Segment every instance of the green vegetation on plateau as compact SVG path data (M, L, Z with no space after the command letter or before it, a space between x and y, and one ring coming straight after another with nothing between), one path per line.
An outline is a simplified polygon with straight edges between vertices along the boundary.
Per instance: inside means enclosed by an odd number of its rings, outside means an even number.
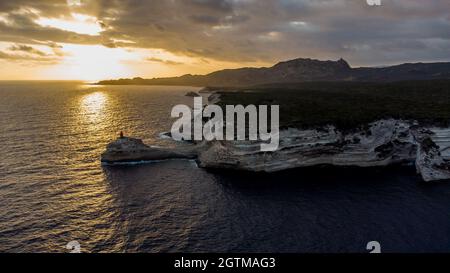
M310 82L290 84L275 84L241 88L237 88L232 92L227 91L221 92L221 105L253 104L280 105L280 125L283 129L287 127L304 128L315 127L332 124L341 129L352 129L380 119L391 118L410 120L416 120L423 123L446 126L450 121L450 80L432 80L430 81L411 81L388 83L336 82Z

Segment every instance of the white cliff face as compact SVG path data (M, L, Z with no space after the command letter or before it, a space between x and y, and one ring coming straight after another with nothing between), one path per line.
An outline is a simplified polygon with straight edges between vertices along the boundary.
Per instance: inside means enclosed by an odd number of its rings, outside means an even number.
M369 125L367 129L344 134L331 126L318 130L306 130L290 129L280 132L280 147L275 153L260 152L260 143L254 142L212 142L199 152L198 162L201 167L214 168L227 168L243 170L271 172L294 168L321 165L372 167L415 161L418 171L426 181L450 179L450 129L428 128L419 128L414 124L409 122L390 119L377 121Z
M420 129L412 131L416 140L419 144L417 147L416 167L419 174L420 173L425 181L430 181L450 179L450 128L429 128L427 129Z

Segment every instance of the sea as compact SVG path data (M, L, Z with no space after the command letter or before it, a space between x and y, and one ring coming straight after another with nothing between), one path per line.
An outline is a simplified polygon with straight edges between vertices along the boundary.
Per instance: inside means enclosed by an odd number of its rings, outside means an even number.
M116 138L121 130L128 136L140 138L150 146L188 145L161 138L160 134L170 130L174 119L169 115L173 106L179 104L192 104L192 98L184 95L189 91L199 91L198 87L162 86L97 86L79 82L0 82L0 252L69 252L68 243L77 241L82 252L213 253L270 253L369 253L368 242L378 242L382 252L450 252L450 181L424 183L411 166L365 169L320 167L266 174L226 171L215 171L199 168L194 161L175 160L125 166L102 166L100 156L108 143Z

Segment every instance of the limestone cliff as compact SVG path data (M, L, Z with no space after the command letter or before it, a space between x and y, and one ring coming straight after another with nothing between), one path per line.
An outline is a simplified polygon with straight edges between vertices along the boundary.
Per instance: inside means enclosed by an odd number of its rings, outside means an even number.
M390 119L378 121L370 124L365 128L344 133L331 126L323 128L306 130L290 129L281 131L279 149L274 152L260 152L260 142L238 141L221 141L205 142L198 144L193 148L179 148L175 150L148 147L139 140L128 138L119 139L107 146L107 150L102 156L102 161L106 163L159 160L178 158L197 158L199 167L210 168L222 168L260 172L274 172L288 169L324 165L368 167L383 166L404 163L414 163L419 174L423 177L423 181L433 181L450 179L450 128L422 127L413 122Z
M199 166L207 168L227 168L252 171L273 172L295 168L322 165L369 167L386 166L394 164L414 162L418 171L426 181L450 179L450 128L421 128L413 122L400 121L391 119L378 121L369 125L367 129L358 130L351 133L342 133L332 126L317 130L306 130L290 129L280 132L280 145L278 151L271 153L259 152L259 143L253 142L215 142L210 144L207 149L199 153Z

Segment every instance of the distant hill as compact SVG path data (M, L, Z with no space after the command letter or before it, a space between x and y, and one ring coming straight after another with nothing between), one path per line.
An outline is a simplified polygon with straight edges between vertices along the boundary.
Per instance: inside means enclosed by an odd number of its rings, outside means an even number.
M145 79L141 78L112 80L101 81L97 84L106 85L178 85L201 86L245 86L275 83L288 83L318 81L323 81L388 82L412 80L421 80L450 79L450 63L410 63L387 67L379 68L352 68L345 60L341 59L337 61L324 61L300 58L279 63L271 67L257 68L249 68L229 69L217 71L206 75L186 75L178 77Z

